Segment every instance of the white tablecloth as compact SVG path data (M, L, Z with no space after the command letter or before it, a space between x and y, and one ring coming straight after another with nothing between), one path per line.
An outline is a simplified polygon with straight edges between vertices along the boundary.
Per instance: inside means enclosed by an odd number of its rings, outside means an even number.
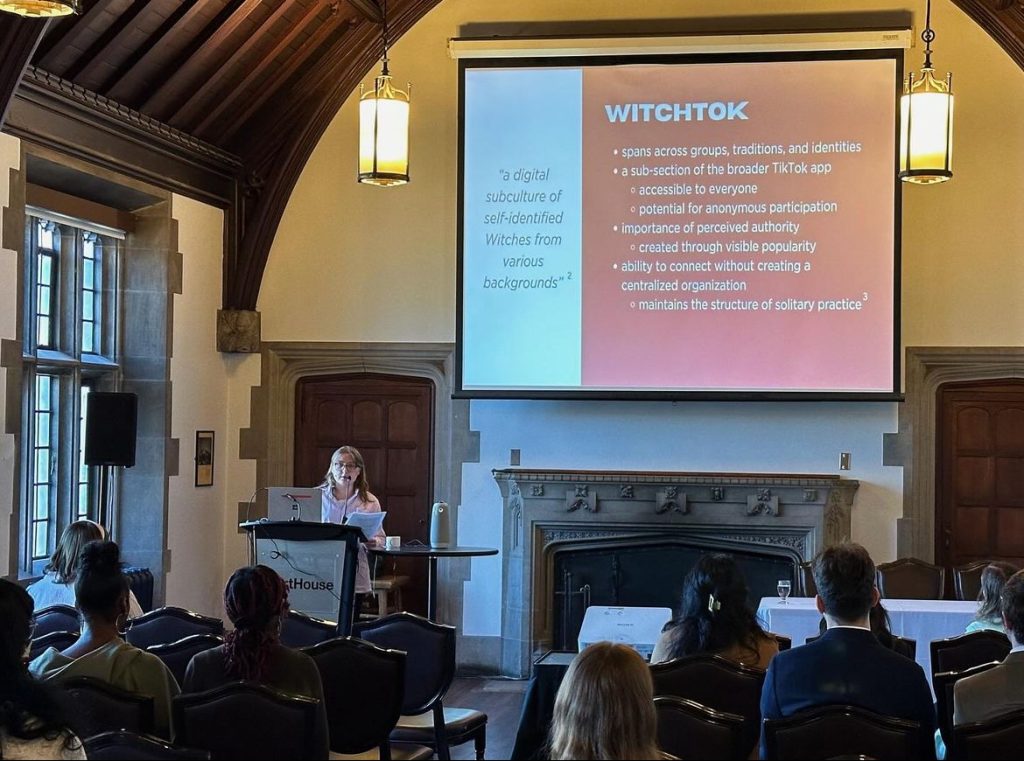
M967 626L974 618L979 603L971 601L885 599L883 604L889 615L892 626L892 633L917 641L916 660L924 669L926 677L931 681L930 642L964 633ZM814 598L791 598L783 605L777 597L765 597L760 602L757 615L767 630L790 637L794 647L804 644L807 638L818 634L821 617L815 606Z

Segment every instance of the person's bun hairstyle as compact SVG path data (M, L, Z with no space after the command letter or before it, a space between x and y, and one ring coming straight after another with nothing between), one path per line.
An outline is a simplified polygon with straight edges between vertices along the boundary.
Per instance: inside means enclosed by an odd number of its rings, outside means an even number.
M128 582L122 571L119 546L115 543L110 541L90 542L83 550L79 562L76 585L77 604L82 613L88 615L99 615L115 621L118 614L118 603L128 590Z
M120 552L118 545L113 542L96 541L90 543L84 548L80 560L80 571L100 575L105 574L120 573L121 569Z

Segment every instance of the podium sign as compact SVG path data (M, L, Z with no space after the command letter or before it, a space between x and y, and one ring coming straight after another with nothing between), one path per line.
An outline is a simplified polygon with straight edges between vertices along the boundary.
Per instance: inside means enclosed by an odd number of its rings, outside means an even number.
M288 588L290 608L314 617L331 620L337 620L344 573L344 561L347 550L344 542L328 541L293 541L280 539L274 540L257 540L256 563L270 567L281 576Z
M292 609L314 617L338 622L340 635L347 635L351 630L358 541L363 535L358 529L332 524L297 522L256 522L242 525L249 531L252 541L251 551L254 563L270 567L281 576L288 588L289 603Z

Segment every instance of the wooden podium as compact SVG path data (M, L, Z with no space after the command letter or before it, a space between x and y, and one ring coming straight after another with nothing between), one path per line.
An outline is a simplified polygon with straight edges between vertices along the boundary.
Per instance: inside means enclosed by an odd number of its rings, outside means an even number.
M354 616L354 590L359 542L367 540L361 529L338 524L294 521L280 522L263 520L239 524L248 532L250 543L250 564L268 566L280 575L288 587L290 607L313 617L338 621L337 636L349 636Z

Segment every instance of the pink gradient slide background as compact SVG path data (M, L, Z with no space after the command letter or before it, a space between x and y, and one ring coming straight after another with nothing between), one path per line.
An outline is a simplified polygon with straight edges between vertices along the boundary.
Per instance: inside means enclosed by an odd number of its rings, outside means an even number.
M651 65L586 69L583 87L583 252L582 387L677 388L699 390L892 391L893 371L894 161L895 135L894 61L882 60L718 64L679 68ZM641 158L625 160L614 152L625 147L710 146L754 143L789 145L818 142L861 142L860 153L704 158ZM605 115L605 104L716 102L746 102L747 120L611 123ZM864 299L862 310L829 313L782 311L642 311L630 304L652 300L774 300ZM829 175L770 174L636 178L614 173L615 168L642 166L769 163L775 160L832 164ZM646 204L811 202L819 200L838 203L836 213L639 216L630 209ZM811 272L792 273L662 272L625 274L614 266L630 261L660 263L720 261L810 261ZM723 233L704 235L625 235L612 229L623 223L749 222L798 222L799 233ZM749 239L763 242L814 241L815 253L637 253L631 245L684 239L704 243ZM623 292L622 281L665 281L743 280L748 290L721 292ZM630 190L642 185L699 184L707 185L758 184L756 195L639 196Z

